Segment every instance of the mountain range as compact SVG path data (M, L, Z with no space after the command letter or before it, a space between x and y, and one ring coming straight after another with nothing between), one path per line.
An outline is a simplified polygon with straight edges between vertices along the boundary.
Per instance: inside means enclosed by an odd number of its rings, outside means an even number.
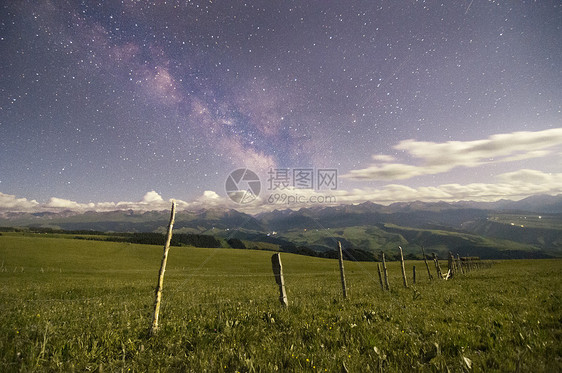
M181 211L176 214L174 232L183 233L209 234L226 240L236 238L246 243L247 247L276 249L299 248L306 251L327 252L334 249L339 240L347 250L359 250L375 257L382 251L394 257L400 244L408 257L421 257L421 246L427 251L445 255L448 251L462 255L486 258L523 258L562 257L562 195L554 196L534 196L518 201L503 200L489 203L475 202L422 202L396 203L386 206L368 202L355 205L317 206L295 210L274 210L251 215L232 209L203 209L195 211ZM0 227L38 227L68 230L86 230L108 232L165 232L169 217L169 211L121 211L99 212L90 211L82 213L67 210L59 212L24 213L10 212L0 213Z

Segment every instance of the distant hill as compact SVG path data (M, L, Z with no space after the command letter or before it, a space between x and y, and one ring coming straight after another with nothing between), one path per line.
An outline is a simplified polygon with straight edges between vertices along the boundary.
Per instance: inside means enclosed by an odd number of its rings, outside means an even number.
M562 213L562 195L553 196L547 195L537 195L528 197L519 201L501 200L494 202L480 202L464 201L455 203L456 206L484 209L488 210L511 211L531 212L540 213L549 213L558 214Z
M422 245L427 251L445 254L450 250L461 255L478 256L485 258L519 258L562 257L562 195L556 196L535 196L518 201L435 203L418 202L396 203L386 206L370 202L355 205L317 206L295 210L277 210L251 215L232 209L206 209L178 212L175 219L174 232L212 235L226 240L234 238L247 242L247 247L290 248L306 252L327 253L334 249L339 240L345 249L375 256L384 250L392 258L396 253L397 245L402 246L406 254L412 257L420 257ZM0 217L0 227L38 227L69 230L86 230L106 232L155 232L164 233L169 219L169 211L154 211L142 212L130 210L122 211L76 213L68 210L57 213L52 212L30 213L3 213Z
M169 211L154 211L140 212L131 210L106 212L97 212L91 211L81 214L66 212L60 214L48 213L41 215L26 213L10 215L0 219L0 226L42 227L69 230L88 230L108 232L150 232L165 231L169 218ZM217 227L223 229L241 227L257 230L266 230L259 221L250 215L233 210L204 209L197 211L182 211L177 213L174 227L176 231L187 233L203 233Z

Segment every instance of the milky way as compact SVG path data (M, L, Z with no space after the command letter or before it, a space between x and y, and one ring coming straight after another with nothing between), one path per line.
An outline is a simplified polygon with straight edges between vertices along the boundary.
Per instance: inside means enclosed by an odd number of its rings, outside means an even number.
M190 201L225 197L224 183L230 171L245 166L263 175L272 169L288 168L337 169L339 177L337 194L341 202L412 200L436 200L520 198L535 193L562 193L562 36L562 7L559 1L263 1L54 1L5 1L0 14L0 208L15 208L33 199L44 205L52 197L81 204L138 200L152 190L156 196Z

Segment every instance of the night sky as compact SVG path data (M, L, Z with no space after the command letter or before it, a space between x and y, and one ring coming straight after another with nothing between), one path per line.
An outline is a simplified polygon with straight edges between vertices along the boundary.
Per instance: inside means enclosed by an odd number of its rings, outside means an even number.
M293 1L4 1L0 10L0 211L27 211L62 208L95 209L166 204L173 198L182 201L182 206L236 206L225 193L225 181L232 170L246 167L259 174L262 184L261 202L265 203L268 171L283 169L338 169L338 189L329 191L340 203L412 201L521 199L532 194L562 194L562 3L558 1ZM314 194L317 190L286 190L291 193Z

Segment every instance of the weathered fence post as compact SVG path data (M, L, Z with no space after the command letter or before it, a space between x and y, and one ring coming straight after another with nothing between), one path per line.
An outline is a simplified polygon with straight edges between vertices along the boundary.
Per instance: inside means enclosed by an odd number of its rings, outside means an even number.
M431 274L424 249L423 245L421 248L422 249L422 253L424 261L428 274L428 275L430 282L433 278L432 274Z
M403 284L405 288L408 288L407 280L406 275L404 260L403 255L403 251L400 245L399 247L401 263L401 267L403 280Z
M271 259L273 271L275 278L276 282L279 286L279 290L280 294L279 298L280 302L284 307L288 307L288 302L286 293L284 280L282 264L280 256L280 253L275 253L277 254L272 255Z
M343 256L342 250L341 243L342 242L338 241L339 261L342 288L343 294L343 299L347 298L347 293L346 286L344 269Z
M386 266L385 255L383 251L382 256L382 261L384 277L385 284L386 290L390 290L389 282L388 277L387 268Z
M449 277L454 277L455 272L454 259L452 254L449 250L448 259L448 265Z
M433 253L433 258L436 269L437 275L437 277L441 279L443 278L441 270L439 264L438 259L435 253Z
M459 254L457 252L457 258L458 268L461 274L464 274L464 271L461 259Z
M414 264L413 269L413 283L415 286L416 282L416 267Z
M167 232L167 236L164 248L163 255L159 272L158 281L157 286L155 292L155 296L154 309L151 327L150 331L150 335L154 335L158 329L158 323L163 284L164 279L164 275L166 267L168 254L170 246L172 235L173 226L175 218L175 211L176 205L175 201L172 201L171 214Z
M382 290L384 291L383 279L382 278L381 268L379 263L377 263L377 267L379 279L380 285Z

